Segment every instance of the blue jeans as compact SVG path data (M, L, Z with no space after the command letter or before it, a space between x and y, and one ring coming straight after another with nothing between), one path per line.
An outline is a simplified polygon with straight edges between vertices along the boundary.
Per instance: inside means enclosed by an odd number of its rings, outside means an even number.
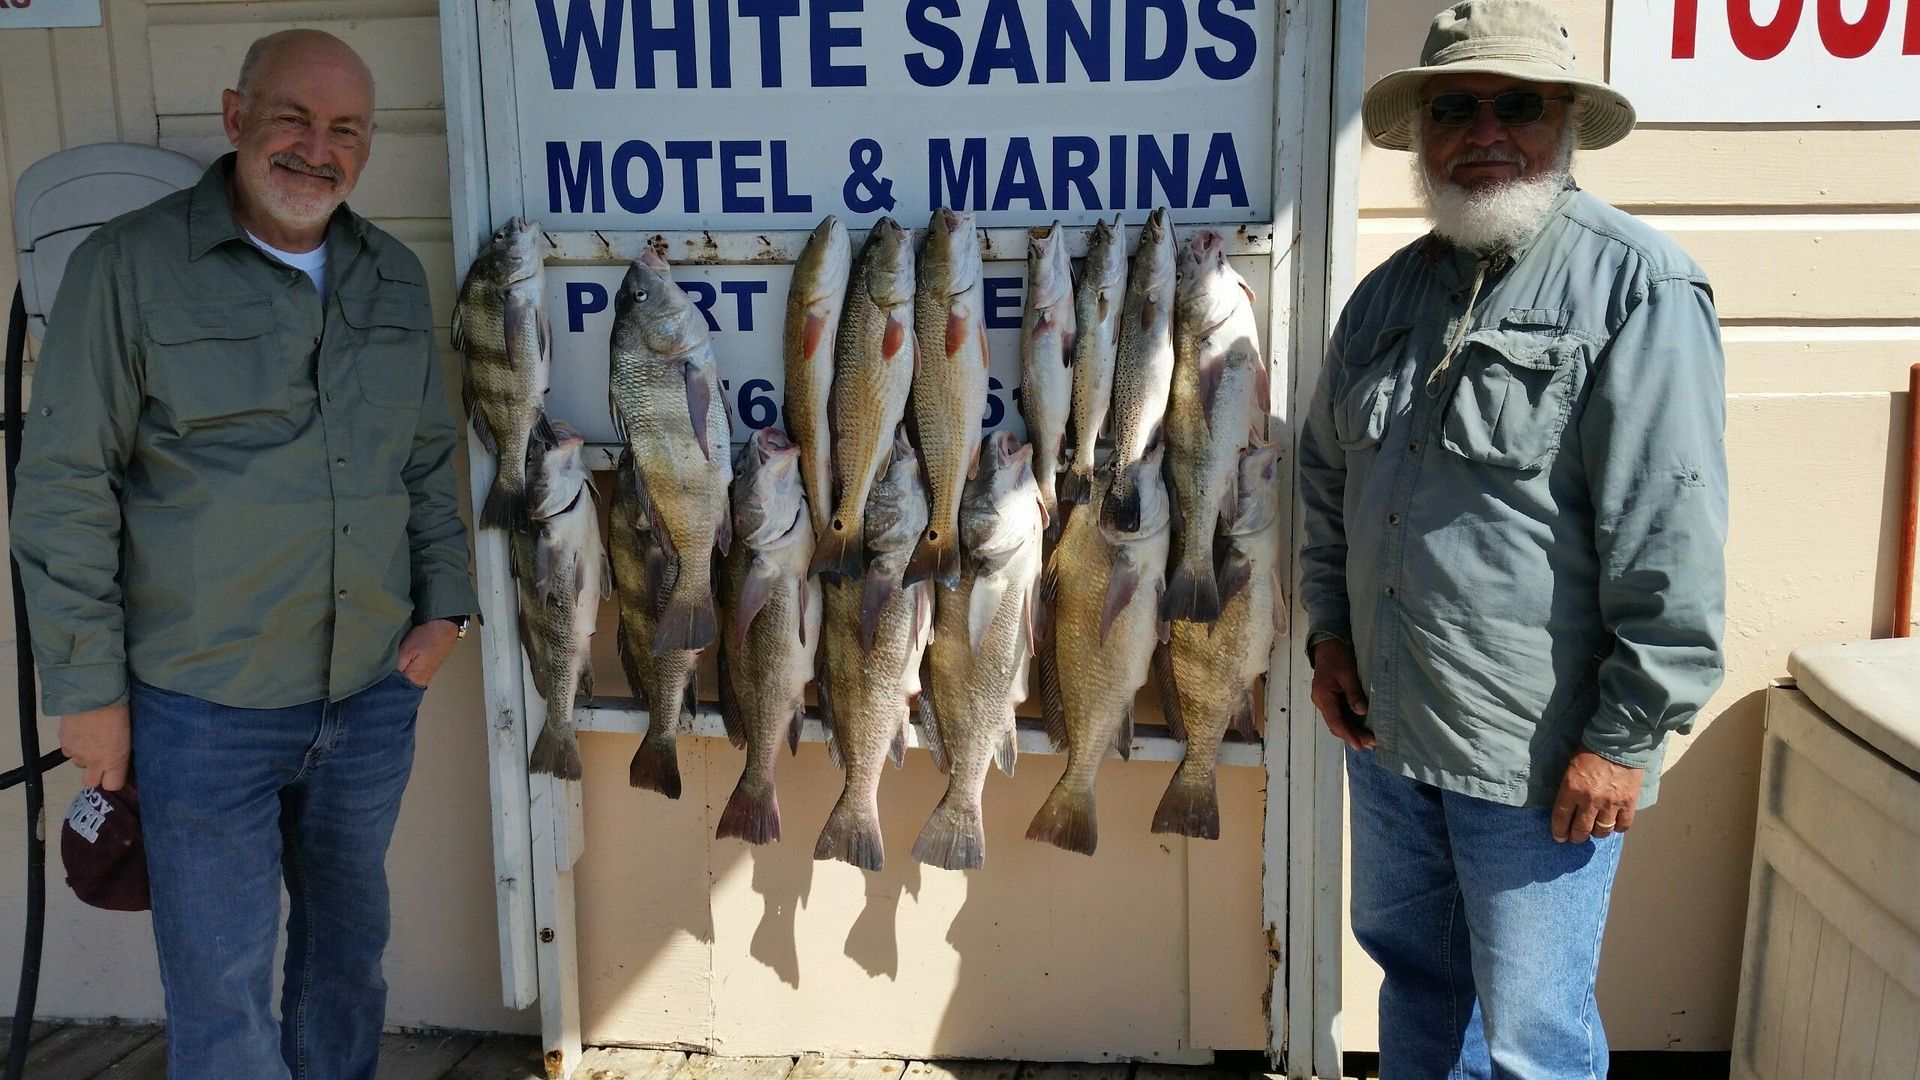
M258 710L224 706L135 682L130 695L132 734L153 900L153 921L168 1022L168 1076L174 1080L373 1080L387 996L380 962L389 934L389 901L384 862L412 762L416 713L423 691L396 673L343 701ZM270 1008L282 880L291 899L279 1023Z
M1621 843L1620 835L1579 844L1555 844L1549 830L1550 807L1512 807L1452 792L1400 776L1375 764L1371 753L1347 752L1351 815L1352 925L1357 941L1385 972L1379 1003L1381 1080L1561 1080L1605 1080L1609 1052L1593 996L1601 940Z

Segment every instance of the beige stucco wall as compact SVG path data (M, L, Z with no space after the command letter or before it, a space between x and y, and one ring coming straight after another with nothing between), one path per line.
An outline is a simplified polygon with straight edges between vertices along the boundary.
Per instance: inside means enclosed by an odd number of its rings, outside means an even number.
M583 1012L589 1039L704 1042L731 1053L919 1048L937 1053L1187 1056L1196 1048L1260 1046L1266 957L1258 916L1260 774L1229 770L1223 842L1212 845L1147 837L1143 824L1170 766L1111 762L1102 777L1103 851L1088 862L1019 838L1059 759L1033 757L989 786L990 869L965 876L920 868L904 856L941 783L919 752L883 782L890 869L875 876L810 860L810 840L840 782L818 745L780 767L789 841L760 853L708 839L739 762L724 742L689 741L686 798L675 804L625 788L621 775L632 738L587 737L586 854L578 870ZM1757 767L1760 692L1794 644L1886 632L1897 504L1890 474L1905 366L1920 357L1913 291L1920 254L1920 127L1646 130L1577 167L1583 183L1673 232L1713 274L1728 332L1734 496L1728 682L1694 736L1675 748L1660 807L1634 832L1621 873L1601 992L1616 1047L1724 1049L1730 1036ZM105 28L0 33L0 166L9 194L0 240L10 243L12 181L26 165L61 147L114 138L163 143L207 161L223 148L214 106L248 39L287 24L323 25L363 49L381 82L381 134L354 205L415 248L430 272L438 325L446 327L453 281L435 5L428 0L279 0L251 3L104 0ZM443 672L422 713L418 764L391 860L397 926L388 964L392 1023L531 1030L536 1017L499 1006L487 786L476 650L464 649ZM55 880L41 1009L45 1015L156 1017L161 1011L150 938L142 917L98 913L74 903ZM1368 150L1361 180L1363 268L1418 233L1401 156ZM12 985L23 908L18 794L0 795L0 985ZM1414 55L1433 0L1374 0L1367 66L1373 76ZM1349 943L1345 1028L1350 1049L1374 1045L1371 973ZM1603 56L1604 0L1566 4L1586 56ZM79 778L70 768L54 775L48 802L63 808ZM0 690L0 724L11 730L11 678ZM0 738L0 768L18 760L11 736ZM0 257L0 291L12 288L13 260Z

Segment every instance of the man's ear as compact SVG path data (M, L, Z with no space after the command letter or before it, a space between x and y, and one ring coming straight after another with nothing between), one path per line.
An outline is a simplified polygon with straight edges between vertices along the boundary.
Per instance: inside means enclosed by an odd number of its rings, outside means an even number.
M230 144L236 147L239 143L244 100L237 91L230 89L222 90L222 115L223 127Z

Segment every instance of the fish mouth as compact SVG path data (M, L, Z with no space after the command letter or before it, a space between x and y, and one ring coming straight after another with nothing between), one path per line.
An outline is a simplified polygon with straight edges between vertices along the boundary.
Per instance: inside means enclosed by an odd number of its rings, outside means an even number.
M656 274L664 276L671 274L671 267L665 258L655 249L650 245L644 247L633 262L642 266Z
M756 448L768 459L784 456L797 456L800 448L787 434L784 430L776 426L771 426L755 432L753 438Z

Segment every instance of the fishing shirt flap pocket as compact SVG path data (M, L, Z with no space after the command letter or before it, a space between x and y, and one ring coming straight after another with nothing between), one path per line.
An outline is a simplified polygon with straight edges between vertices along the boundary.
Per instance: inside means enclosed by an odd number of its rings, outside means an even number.
M1336 440L1343 450L1350 452L1365 450L1377 445L1385 434L1404 365L1405 347L1411 336L1412 325L1393 325L1378 329L1369 341L1364 333L1354 335L1335 375L1338 380L1332 394L1333 423Z
M266 294L237 294L214 299L175 298L145 302L140 309L143 332L143 366L147 396L159 405L177 428L184 430L247 415L284 413L290 407L293 372L271 335L276 325L272 301Z
M339 293L341 315L353 333L352 361L358 372L363 394L368 403L380 407L417 409L422 402L426 375L425 362L436 353L430 341L432 317L425 284L398 276L398 272L383 266L378 269L378 291Z
M1442 446L1470 461L1524 471L1539 470L1555 456L1590 362L1591 344L1583 337L1567 328L1571 312L1564 309L1512 309L1504 313L1497 323L1477 328L1466 334L1454 363L1459 371L1442 421Z

